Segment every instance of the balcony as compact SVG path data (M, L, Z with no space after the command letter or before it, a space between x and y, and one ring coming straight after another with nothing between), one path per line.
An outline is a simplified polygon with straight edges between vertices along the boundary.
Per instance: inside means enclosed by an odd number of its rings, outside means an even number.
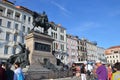
M20 13L16 12L15 15L15 20L20 21Z
M1 12L0 10L0 16L4 16L4 12Z
M7 15L8 18L13 18L13 11L9 9L8 8Z
M10 14L7 14L8 19L9 18L10 18L14 17Z
M4 16L5 12L5 8L1 6L0 7L0 15L3 16Z
M16 16L15 15L15 20L20 21L20 18Z

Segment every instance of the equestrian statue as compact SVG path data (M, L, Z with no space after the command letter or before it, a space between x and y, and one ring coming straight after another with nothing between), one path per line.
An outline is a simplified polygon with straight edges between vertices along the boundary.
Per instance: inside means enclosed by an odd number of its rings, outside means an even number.
M34 27L33 28L32 30L33 32L35 27L40 27L44 28L44 34L47 34L48 33L48 29L52 26L51 25L48 20L48 18L44 10L42 14L36 13L38 12L33 12L32 17L33 15L33 23L32 23Z

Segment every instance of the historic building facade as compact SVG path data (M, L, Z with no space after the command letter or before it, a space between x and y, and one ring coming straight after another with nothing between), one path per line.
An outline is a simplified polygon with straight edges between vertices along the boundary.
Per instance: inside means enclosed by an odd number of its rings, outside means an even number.
M67 34L67 52L69 56L68 59L69 63L78 62L78 41L77 43L78 39L76 36L75 36Z
M53 48L52 46L53 53L57 59L60 59L63 63L67 64L67 59L66 61L68 54L67 55L66 42L66 30L63 26L62 28L62 25L58 24L56 24L53 22L51 22L52 26L51 31L51 35L54 40L53 43Z
M83 39L78 39L78 61L86 61L87 59L87 53L86 40L82 38Z
M97 45L97 58L103 62L104 63L108 62L107 61L105 54L105 49L102 47L98 47Z
M78 60L80 61L84 61L93 62L93 63L97 60L101 60L101 61L106 63L106 58L104 52L105 54L105 49L96 45L98 44L96 42L92 42L84 38L82 38L78 40Z
M111 47L105 50L105 54L107 59L107 63L112 64L117 63L115 62L120 62L120 46L114 46L112 47Z
M98 44L88 41L88 39L86 43L87 49L87 60L91 62L95 62L97 59L97 46L96 45Z
M28 9L21 6L14 6L14 4L8 1L6 1L2 0L4 1L0 1L0 58L2 59L6 59L11 55L19 52L19 50L20 50L18 46L15 46L19 43L17 42L21 43L25 43L25 39L24 36L29 33L30 30L33 26L32 25L32 20L31 11L28 10Z
M32 13L34 12L24 7L20 6L16 6L12 3L6 0L2 0L1 2L0 0L0 59L6 59L13 54L15 54L19 52L20 51L20 47L16 45L18 45L18 43L25 43L25 37L30 31L33 27L32 21L33 23L33 18ZM53 53L57 59L59 59L64 63L66 64L70 62L85 61L95 61L97 58L103 59L99 57L97 55L97 53L102 53L104 52L102 48L102 51L101 48L97 48L96 44L89 41L85 39L80 39L76 36L70 35L66 35L66 30L62 25L54 23L55 22L50 22L52 26L52 27L48 29L48 35L49 35L54 39L52 48L53 52ZM36 30L34 31L42 32L43 34L43 28L39 27L34 29ZM101 56L103 55L101 54L100 54ZM98 50L99 52L96 51Z

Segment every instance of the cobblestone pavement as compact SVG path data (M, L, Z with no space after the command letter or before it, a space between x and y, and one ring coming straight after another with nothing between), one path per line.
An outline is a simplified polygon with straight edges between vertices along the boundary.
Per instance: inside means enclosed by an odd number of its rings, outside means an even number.
M44 80L81 80L81 78L79 77L68 77L66 78L53 79L41 79ZM91 76L92 77L87 77L87 80L97 80Z
M81 80L80 77L67 77L69 78L65 78L53 79L41 79L44 80Z

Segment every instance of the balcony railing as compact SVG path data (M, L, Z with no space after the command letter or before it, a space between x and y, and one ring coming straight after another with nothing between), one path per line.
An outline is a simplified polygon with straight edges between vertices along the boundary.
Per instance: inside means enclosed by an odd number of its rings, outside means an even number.
M7 17L12 18L12 15L11 14L7 14Z
M4 16L4 13L2 12L0 12L0 15L3 16Z

